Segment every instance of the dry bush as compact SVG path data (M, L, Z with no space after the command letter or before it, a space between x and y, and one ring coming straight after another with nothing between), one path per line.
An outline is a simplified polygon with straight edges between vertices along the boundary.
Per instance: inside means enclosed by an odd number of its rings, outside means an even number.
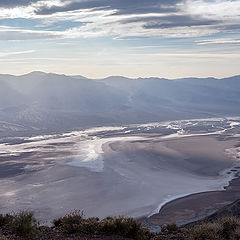
M0 227L5 229L10 232L17 235L26 237L36 232L39 224L34 216L33 212L29 211L20 211L20 212L12 214L0 215Z
M165 233L171 233L180 231L180 228L174 223L170 224L167 224L162 226L161 231Z
M224 217L212 223L205 223L201 225L193 227L190 231L191 239L196 240L232 240L239 239L239 237L238 230L240 226L240 222L237 218L230 216L228 217Z
M132 218L127 218L119 216L120 217L109 217L99 221L99 218L89 218L85 219L82 212L78 211L75 211L59 219L54 219L53 223L55 227L60 229L64 232L68 234L75 234L73 233L92 235L115 235L132 238L140 240L146 240L150 239L151 235L150 231L147 229L142 227L139 222Z

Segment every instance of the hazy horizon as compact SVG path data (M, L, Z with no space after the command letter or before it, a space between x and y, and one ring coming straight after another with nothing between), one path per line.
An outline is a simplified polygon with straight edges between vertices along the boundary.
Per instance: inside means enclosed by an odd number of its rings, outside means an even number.
M116 77L120 77L132 79L151 78L159 78L159 79L163 78L169 80L174 80L188 78L204 78L202 79L209 78L213 78L218 79L229 78L233 77L240 76L240 72L234 75L229 75L218 77L217 77L213 75L208 75L200 77L192 75L181 76L173 78L164 77L160 75L161 76L155 76L150 74L146 76L140 76L133 77L125 75L107 75L102 77L98 77L98 76L93 78L86 76L80 73L78 74L67 74L59 72L47 72L39 70L32 70L34 71L27 72L20 74L2 73L0 73L0 75L9 75L17 77L19 77L35 73L53 74L58 75L64 75L70 77L78 77L80 76L84 78L98 80L99 78L99 80L107 78Z

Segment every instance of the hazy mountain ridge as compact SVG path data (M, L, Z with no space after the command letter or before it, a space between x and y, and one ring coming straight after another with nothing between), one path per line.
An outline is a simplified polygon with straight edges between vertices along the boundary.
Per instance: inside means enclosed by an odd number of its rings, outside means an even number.
M187 78L172 80L160 78L145 78L131 79L123 77L110 77L103 79L94 80L85 78L81 76L70 76L39 72L33 72L22 76L0 75L0 121L23 125L25 127L48 130L69 129L80 127L114 124L141 123L152 121L156 121L181 119L219 115L235 115L239 113L240 99L240 76L220 79L210 78Z

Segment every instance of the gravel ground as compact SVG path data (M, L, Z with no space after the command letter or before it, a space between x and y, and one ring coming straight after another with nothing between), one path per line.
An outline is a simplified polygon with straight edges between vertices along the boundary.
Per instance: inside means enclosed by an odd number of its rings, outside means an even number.
M16 236L4 231L0 230L0 240L133 240L131 239L125 238L117 236L93 236L73 235L67 235L56 230L43 227L40 230L37 234L27 238L26 237L22 237Z

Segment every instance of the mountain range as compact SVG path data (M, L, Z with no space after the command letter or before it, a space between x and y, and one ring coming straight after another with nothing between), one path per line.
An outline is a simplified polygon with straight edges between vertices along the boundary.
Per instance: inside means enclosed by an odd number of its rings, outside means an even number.
M158 121L173 120L235 115L239 115L240 105L240 75L232 77L220 79L212 78L185 78L172 80L161 78L142 78L132 79L118 76L114 76L102 79L90 79L80 76L70 76L39 72L34 72L21 76L5 75L0 75L0 136L25 132L44 131L42 132L69 130L86 127L127 124L132 123L142 123Z

